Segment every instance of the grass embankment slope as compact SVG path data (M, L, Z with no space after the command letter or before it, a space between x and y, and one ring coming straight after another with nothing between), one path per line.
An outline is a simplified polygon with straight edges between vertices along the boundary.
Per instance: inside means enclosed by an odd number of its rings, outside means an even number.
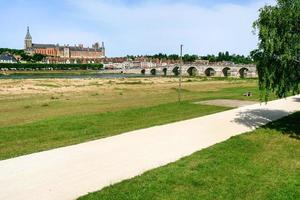
M195 101L219 98L234 99L250 99L242 96L247 90L255 93L251 100L258 100L258 92L256 88L256 80L205 80L197 78L190 78L185 80L183 92L184 103L180 104L176 103L177 99L177 79L169 78L148 78L144 79L129 79L107 80L96 79L86 80L4 80L0 92L0 160L31 153L74 144L110 136L129 131L201 116L225 110L229 108L213 106L194 105Z
M215 145L169 165L150 171L140 176L103 189L103 190L80 198L80 200L170 200L175 200L234 199L300 199L300 140L300 113L295 114L272 123L253 132L235 137L225 142Z
M0 128L0 160L8 158L31 153L58 147L67 146L72 144L76 144L87 141L111 136L129 131L168 123L201 116L227 110L223 107L197 105L185 102L181 103L182 104L176 103L164 104L152 107L131 109L122 111L111 112L96 114L81 116L82 115L73 116L69 116L48 120L44 120L23 125Z

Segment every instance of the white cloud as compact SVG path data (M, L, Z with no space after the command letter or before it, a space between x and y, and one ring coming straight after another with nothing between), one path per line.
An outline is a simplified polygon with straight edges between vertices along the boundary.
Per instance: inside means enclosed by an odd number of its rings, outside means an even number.
M252 34L252 23L257 17L259 8L263 6L267 1L274 4L274 0L252 0L256 2L247 5L221 4L210 6L200 4L198 0L146 0L142 2L133 4L123 3L126 1L118 0L105 1L101 0L60 0L44 1L32 0L28 1L20 0L14 0L14 4L5 4L5 8L0 12L0 17L4 18L3 25L4 29L0 33L0 47L22 48L27 25L30 25L34 43L52 43L69 44L82 43L90 46L93 42L102 40L106 42L108 56L123 56L129 54L135 54L174 53L178 53L180 43L185 45L184 52L203 55L227 50L233 53L246 54L256 47L257 37Z
M111 4L101 0L67 0L71 5L76 7L79 11L77 17L93 23L100 29L97 32L102 34L107 44L108 50L111 56L131 54L149 54L161 52L168 53L177 53L179 45L183 42L187 53L205 54L228 50L233 53L247 54L256 47L257 41L256 37L252 33L252 24L258 15L258 9L263 6L266 2L260 1L246 5L241 5L225 4L212 7L205 7L198 4L181 2L169 3L159 1L142 3L135 6L128 6L114 1Z

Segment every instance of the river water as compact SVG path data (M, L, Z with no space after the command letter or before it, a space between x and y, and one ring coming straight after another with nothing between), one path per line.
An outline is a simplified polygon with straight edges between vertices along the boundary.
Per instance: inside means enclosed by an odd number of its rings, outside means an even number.
M150 77L142 74L107 74L103 73L79 74L73 73L75 74L69 73L21 73L17 73L15 74L10 74L8 75L0 74L0 79L80 79L99 78L109 78L107 79L116 78L131 78L146 77Z

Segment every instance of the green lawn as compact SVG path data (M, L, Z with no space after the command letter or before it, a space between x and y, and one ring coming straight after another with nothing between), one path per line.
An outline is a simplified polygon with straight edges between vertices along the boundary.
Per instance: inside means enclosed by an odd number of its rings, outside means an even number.
M151 107L128 109L122 111L112 112L107 112L96 114L82 115L59 117L52 119L48 119L17 126L0 127L0 160L22 155L31 153L69 145L106 137L129 131L177 121L201 116L227 110L228 108L213 106L196 105L188 102L180 103L169 103Z
M225 142L215 145L169 165L150 171L140 176L103 189L99 192L93 193L80 198L80 200L181 200L226 199L230 200L235 199L290 199L300 199L300 142L299 138L300 132L300 112L268 125L253 132L235 137Z

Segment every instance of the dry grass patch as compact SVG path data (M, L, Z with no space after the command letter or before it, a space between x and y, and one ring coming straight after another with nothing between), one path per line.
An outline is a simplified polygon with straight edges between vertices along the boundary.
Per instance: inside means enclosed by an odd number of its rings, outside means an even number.
M178 84L178 78L134 78L112 79L70 79L10 80L0 80L0 86L5 85L5 87L1 87L0 96L0 127L3 126L21 124L56 117L69 115L98 113L110 111L116 111L131 108L145 107L168 103L176 102L178 98L177 90ZM231 81L231 80L204 81L193 78L194 82L183 83L183 89L184 93L183 98L184 101L192 101L194 102L209 99L224 98L241 99L243 93L249 90L257 90L257 83L254 79L246 81L242 80ZM41 107L40 105L51 102L51 106ZM24 109L30 104L30 109ZM251 98L258 99L257 95Z

